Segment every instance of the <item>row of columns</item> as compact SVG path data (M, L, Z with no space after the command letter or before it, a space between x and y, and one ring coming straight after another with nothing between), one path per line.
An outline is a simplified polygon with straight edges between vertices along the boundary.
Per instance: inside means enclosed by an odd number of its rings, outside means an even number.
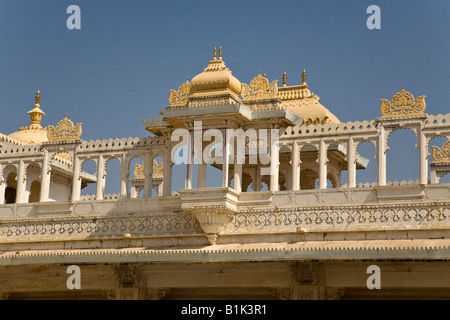
M144 197L152 197L153 177L153 154L146 154L144 157ZM96 176L97 180L96 191L96 200L103 200L106 183L105 160L102 154L97 159L97 169ZM120 172L120 198L127 198L129 193L128 189L130 172L129 169L129 163L124 154L120 160L121 165ZM74 172L72 190L72 201L79 201L81 193L81 168L82 163L79 157L75 157L74 164L73 163ZM169 195L171 190L172 166L165 161L163 169L163 180L162 195Z

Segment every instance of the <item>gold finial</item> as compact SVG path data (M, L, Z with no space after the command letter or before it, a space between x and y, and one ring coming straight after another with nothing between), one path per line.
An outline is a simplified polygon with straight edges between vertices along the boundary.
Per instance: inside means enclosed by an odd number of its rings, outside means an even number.
M36 101L35 107L39 107L40 95L40 90L37 90L37 93L35 97Z
M305 85L306 83L306 75L307 77L305 69L303 69L302 76L302 84Z
M219 60L222 60L222 49L220 45L219 50Z
M40 92L38 89L35 99L36 102L34 106L34 109L31 110L27 113L29 114L31 119L31 123L29 127L27 127L27 129L34 130L40 130L44 128L41 125L41 121L42 117L46 114L40 109L39 101L40 103Z
M404 84L402 84L402 90L404 90Z
M217 54L217 49L218 48L214 47L213 56L213 60L217 60L217 56L216 58Z
M67 113L65 113L65 118L67 118Z
M286 87L286 83L287 77L285 70L282 77L282 86L285 87Z
M261 69L259 69L259 75L261 75Z
M266 73L264 73L263 76L265 78L267 78Z
M186 80L186 82L189 82L189 79L187 75Z

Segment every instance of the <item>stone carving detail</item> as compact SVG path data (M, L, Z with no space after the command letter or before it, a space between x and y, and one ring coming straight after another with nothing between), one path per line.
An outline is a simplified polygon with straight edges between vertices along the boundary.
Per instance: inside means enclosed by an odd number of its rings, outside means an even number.
M153 160L153 170L152 177L154 178L158 178L162 179L163 177L163 162L162 162L158 164L156 160ZM144 164L140 165L141 164L135 164L134 175L135 175L135 179L143 179L145 178L144 173Z
M345 288L326 288L325 291L325 300L340 300L340 299L345 293Z
M116 267L116 273L118 281L120 287L133 287L138 285L138 269L136 265L132 265L124 264L125 265L120 265Z
M295 263L292 268L293 269L294 277L296 284L303 285L316 285L318 281L318 274L317 265L314 263L310 261L301 261Z
M450 162L450 139L443 144L442 148L436 147L437 146L432 146L432 157L435 162Z
M327 208L319 209L296 209L274 212L254 212L240 213L233 215L232 220L227 231L234 232L241 230L250 231L275 228L279 230L284 228L289 229L293 227L315 227L319 226L328 227L339 227L346 228L362 226L375 226L377 225L385 227L390 226L409 225L414 226L423 225L427 223L450 223L450 204L446 203L441 206L432 206L429 204L421 206L398 206L394 207L390 206L358 207L338 207L331 209Z
M82 123L79 123L75 126L72 121L67 118L67 114L64 119L59 122L56 127L49 125L47 135L49 141L65 141L76 140L80 139L82 132Z
M200 226L206 234L211 244L215 244L219 233L221 233L225 226L230 222L232 218L232 214L228 209L220 208L213 209L195 210L192 213L198 221Z
M183 215L181 216L171 216L132 218L123 219L119 218L106 219L102 218L91 219L69 220L65 219L48 221L40 221L30 222L26 221L12 222L3 221L0 227L0 238L11 238L15 239L26 238L43 238L50 237L55 238L85 235L108 236L112 236L123 235L124 233L141 234L154 234L172 232L178 233L183 232L190 232L199 233L201 230L196 219L193 216Z
M385 99L380 99L381 103L381 112L383 117L400 116L408 115L423 114L426 107L425 102L425 95L418 97L416 100L411 93L405 91L402 86L402 90L395 95L390 102Z
M266 99L277 98L278 94L278 89L277 84L278 80L276 80L271 83L270 84L268 79L259 73L258 76L253 79L250 83L250 85L242 84L242 90L241 94L243 101L252 100Z
M170 106L186 106L188 102L189 95L191 94L192 85L190 84L188 79L187 78L186 82L179 87L178 91L172 90L170 90L170 94L169 99Z

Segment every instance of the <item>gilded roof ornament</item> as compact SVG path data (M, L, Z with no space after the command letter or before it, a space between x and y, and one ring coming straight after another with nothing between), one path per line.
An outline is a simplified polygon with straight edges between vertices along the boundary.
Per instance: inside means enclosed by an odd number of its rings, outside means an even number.
M67 141L76 140L80 139L82 132L82 123L79 123L75 126L72 121L67 118L67 113L64 118L59 122L56 127L49 125L47 135L49 141Z
M250 85L242 84L242 89L241 93L243 101L250 100L277 98L278 93L278 89L277 85L278 79L270 83L266 76L261 76L261 72L250 82Z
M181 85L178 89L178 91L172 90L170 90L169 102L171 106L186 106L188 102L189 95L191 94L192 85L189 83L189 79L187 78L185 83Z
M425 100L425 95L418 97L416 100L411 93L405 91L402 85L402 90L393 96L391 102L385 99L380 99L381 103L381 109L382 117L401 116L408 115L423 114L426 107Z
M46 114L40 109L39 101L40 103L40 92L38 89L36 96L35 95L36 102L33 109L28 112L31 118L31 124L30 126L26 128L21 128L24 129L37 130L41 130L45 129L41 126L41 121L42 117Z
M284 72L282 78L282 87L286 87L287 85L286 86L287 77L286 72Z
M437 146L432 146L432 157L435 163L436 162L450 162L450 139L443 144L442 148L436 147Z
M307 77L305 69L303 69L302 76L302 85L306 85L306 77Z
M153 170L152 177L155 178L163 178L163 162L160 162L159 165L155 159L153 159ZM140 165L141 164L135 164L134 175L135 175L135 179L143 179L145 178L144 171L144 164Z

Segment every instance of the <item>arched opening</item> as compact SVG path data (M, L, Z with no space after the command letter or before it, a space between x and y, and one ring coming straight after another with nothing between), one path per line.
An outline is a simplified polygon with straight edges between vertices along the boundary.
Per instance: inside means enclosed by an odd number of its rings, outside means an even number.
M436 169L437 169L436 165L439 165L439 160L441 160L444 155L442 151L444 144L450 140L446 137L440 136L436 136L429 141L428 146L428 151L429 155L428 160L428 177L430 177L430 183L434 184L438 178L437 182L441 184L444 183L450 183L450 174L444 172L446 171L437 173Z
M82 165L82 174L88 174L91 178L92 180L96 181L96 179L97 163L93 160L85 160ZM93 182L86 185L82 185L82 188L81 195L85 197L87 196L91 197L92 201L95 197L96 193L96 188L97 182Z
M441 184L446 183L450 183L450 172L448 173L447 173L443 176L441 177L440 182Z
M130 194L130 198L143 198L144 190L144 183L145 179L144 174L144 161L141 157L136 157L131 159L129 167L130 176L129 185Z
M365 184L369 183L372 184L377 182L378 176L378 165L376 159L376 149L374 144L370 142L366 141L359 144L357 148L356 161L357 162L356 167L357 171L356 176L356 183Z
M316 180L318 184L318 174L315 170L309 169L303 169L302 171L301 169L300 189L303 190L310 190L318 188L317 184L316 186Z
M7 179L7 184L5 190L5 199L4 203L7 204L11 204L16 202L17 184L17 174L16 172L12 172L8 174Z
M30 193L28 201L30 203L40 202L41 183L38 181L36 180L32 182L30 188Z
M163 179L164 165L163 158L160 156L156 156L153 160L153 168L152 181L153 185L152 190L152 197L162 196L163 194Z
M398 129L391 133L388 139L388 150L386 154L386 180L391 182L398 181L417 181L419 177L419 152L415 146L417 143L417 138L414 132L410 129Z
M315 146L309 145L305 145L300 150L300 190L309 190L316 188L315 180L319 178L318 171L319 173L318 160L318 150Z
M121 164L119 159L112 158L107 160L106 165L105 193L104 199L113 199L117 197L120 193L121 176L120 175Z

